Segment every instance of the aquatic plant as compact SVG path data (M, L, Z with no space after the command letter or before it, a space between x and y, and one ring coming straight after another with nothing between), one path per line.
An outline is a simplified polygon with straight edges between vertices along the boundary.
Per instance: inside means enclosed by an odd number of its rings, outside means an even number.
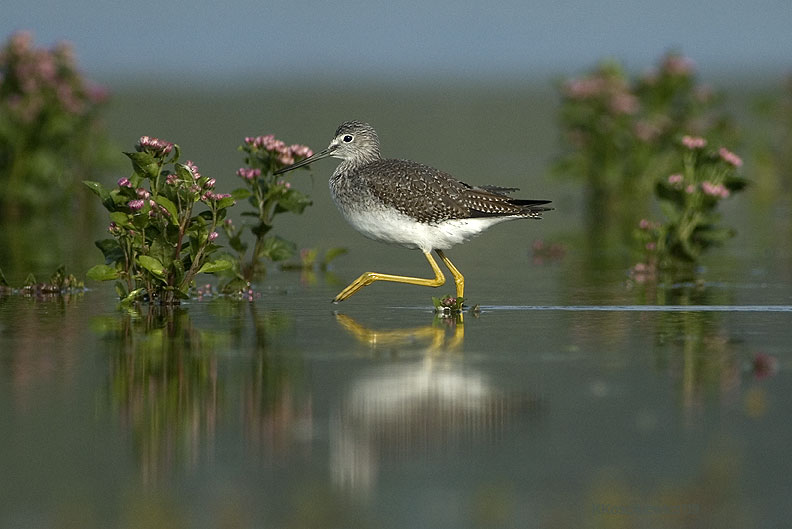
M203 176L193 162L179 163L179 145L143 135L132 153L125 153L132 161L133 170L130 177L119 179L115 188L109 191L97 182L84 182L101 200L103 205L110 213L109 232L113 237L95 242L105 257L105 262L90 269L86 275L93 280L116 280L116 289L122 301L128 303L143 298L163 304L171 304L187 297L196 275L203 273L213 273L229 269L234 265L230 260L222 258L211 259L220 247L215 242L218 236L217 230L226 216L227 208L236 202L230 194L215 192L216 179ZM194 213L197 206L204 206L202 211Z
M677 143L677 170L664 178L659 178L655 184L655 194L665 218L661 223L645 219L641 220L635 235L644 258L630 270L633 277L642 280L655 276L658 270L685 269L696 263L706 249L722 243L734 235L734 230L720 225L720 217L717 211L720 202L745 188L747 181L736 173L742 165L742 159L726 148L708 148L709 141L699 136L685 135Z
M49 49L34 47L32 33L22 31L12 35L0 50L0 185L3 189L0 199L0 219L22 220L31 209L45 209L50 213L71 211L70 202L79 188L79 182L110 163L111 144L101 130L99 118L108 93L105 89L85 79L79 71L70 45L62 42Z
M684 134L706 136L717 142L732 142L736 133L730 119L720 105L722 98L696 80L695 67L690 59L677 53L668 53L660 60L659 65L642 76L631 78L617 62L605 62L581 77L565 80L560 87L561 95L560 119L565 151L557 165L557 172L585 179L597 207L601 210L603 194L607 196L610 204L619 204L620 196L631 209L635 207L633 194L648 194L658 175L667 174L675 159L674 150L679 137Z
M54 271L48 281L38 281L33 273L29 273L22 286L16 288L9 284L0 268L0 296L6 295L17 294L25 296L46 296L65 295L77 293L82 293L84 290L84 283L73 274L66 272L66 268L63 264Z
M234 196L240 200L246 199L253 209L240 213L246 217L253 217L253 224L244 223L238 226L227 218L222 227L229 241L229 245L236 253L233 269L234 277L223 286L223 290L228 292L245 289L253 278L266 272L262 261L281 262L295 255L296 247L294 243L271 233L275 216L286 212L300 214L312 203L309 197L292 187L287 176L276 177L273 172L314 154L308 146L296 144L289 145L271 135L248 137L238 149L245 154L245 167L238 169L236 173L246 186L233 192ZM248 253L250 244L242 237L247 229L255 236L252 248Z

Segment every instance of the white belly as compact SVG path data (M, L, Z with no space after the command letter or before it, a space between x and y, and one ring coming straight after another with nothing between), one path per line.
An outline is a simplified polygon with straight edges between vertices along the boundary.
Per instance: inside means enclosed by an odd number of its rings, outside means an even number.
M510 217L495 217L449 220L433 224L420 223L397 211L386 209L362 212L353 211L349 213L342 208L342 212L350 224L367 237L379 241L428 252L435 249L445 250L473 238L490 226L510 219Z

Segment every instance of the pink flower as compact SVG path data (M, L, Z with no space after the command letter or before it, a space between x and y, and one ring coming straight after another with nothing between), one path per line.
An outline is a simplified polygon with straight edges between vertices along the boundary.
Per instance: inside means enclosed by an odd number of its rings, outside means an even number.
M718 152L720 157L725 161L733 166L737 168L742 167L743 163L742 159L737 155L730 151L724 147L721 147Z
M249 181L253 180L261 175L261 170L259 169L241 168L236 171L237 175Z
M643 230L647 230L651 228L651 223L649 220L645 219L641 219L639 223L639 228Z
M216 179L212 178L211 178L207 180L204 185L205 188L210 189L214 188L214 187L216 183Z
M563 90L566 96L572 99L587 99L598 95L605 89L605 83L604 79L597 77L586 77L578 79L569 79L564 85Z
M313 151L307 146L298 144L293 144L290 148L292 155L296 157L305 158L309 157L313 155Z
M645 246L646 250L650 251L654 251L656 248L656 243L652 242L648 242Z
M639 110L639 101L637 97L627 92L620 92L612 95L610 102L610 110L616 114L633 115Z
M682 184L683 178L682 174L676 173L677 174L673 174L668 177L668 183L674 185Z
M143 188L138 188L136 191L138 198L145 199L150 197L150 192Z
M144 205L144 200L140 199L136 199L128 202L128 207L133 211L138 211L142 209Z
M219 236L218 232L214 231L215 232L210 233L208 237L209 242L210 241L214 241Z
M702 190L706 195L713 196L723 198L727 198L730 194L728 189L727 189L721 184L714 184L708 181L706 181L701 184Z
M125 177L122 178L121 178L117 181L117 185L120 187L132 187L129 179Z
M692 73L695 67L693 60L684 56L676 54L670 54L665 57L663 61L663 70L670 75L688 75Z
M682 137L681 142L685 147L692 150L704 148L707 144L706 138L686 135Z
M685 188L685 190L687 194L691 194L695 192L696 188L692 183Z
M172 151L174 144L160 139L147 136L142 136L139 140L136 149L139 152L148 152L156 156L164 156L168 154Z
M185 166L192 174L194 179L197 180L202 177L198 170L198 166L193 163L193 162L188 160L185 164Z

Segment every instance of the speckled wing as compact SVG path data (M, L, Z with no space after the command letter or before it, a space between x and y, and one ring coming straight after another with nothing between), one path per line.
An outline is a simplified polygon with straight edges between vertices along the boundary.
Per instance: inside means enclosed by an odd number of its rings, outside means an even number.
M552 208L537 207L550 201L514 199L502 193L516 190L516 188L505 188L494 186L473 187L460 181L448 174L428 166L413 161L388 159L377 161L367 165L364 170L368 173L365 177L372 194L386 206L393 207L421 222L432 223L453 219L501 216L521 216L535 218L541 218L541 212Z

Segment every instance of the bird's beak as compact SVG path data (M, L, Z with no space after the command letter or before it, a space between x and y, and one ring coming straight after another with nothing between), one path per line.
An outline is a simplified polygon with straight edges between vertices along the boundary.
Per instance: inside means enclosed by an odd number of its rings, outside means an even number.
M273 173L276 175L281 174L307 165L317 160L325 158L331 156L335 150L335 146L331 144L331 146L324 150L314 154L311 156L293 164L278 170Z

